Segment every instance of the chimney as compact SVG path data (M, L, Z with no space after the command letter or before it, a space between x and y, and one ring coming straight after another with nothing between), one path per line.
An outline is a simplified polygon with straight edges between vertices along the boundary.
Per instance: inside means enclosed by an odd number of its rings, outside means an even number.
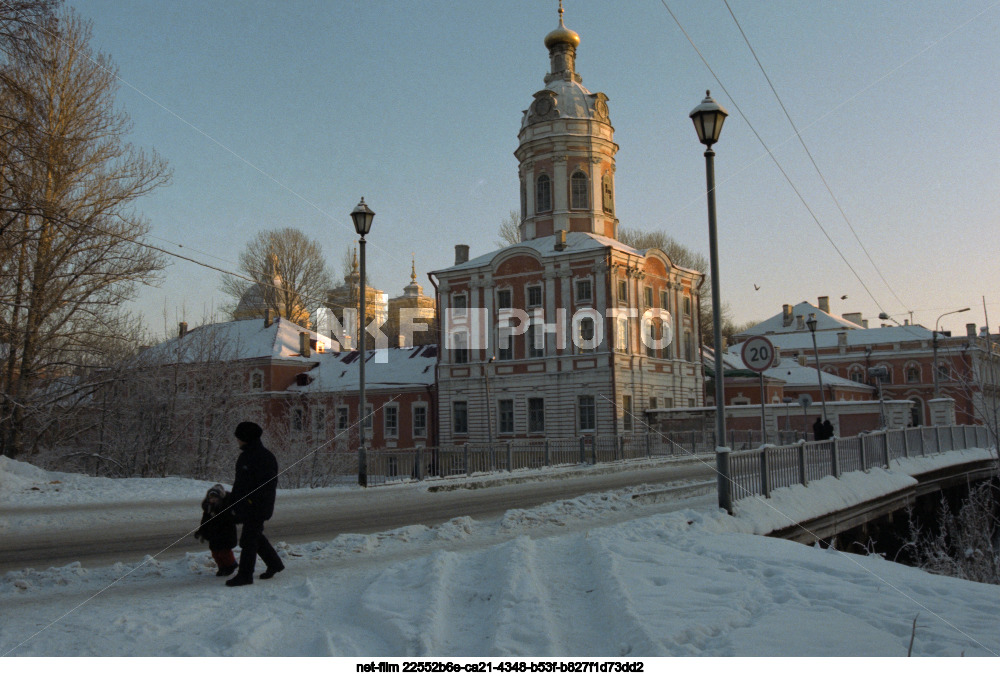
M838 347L847 347L847 332L837 332L838 343Z
M862 319L861 324L864 327L862 328L868 329L869 327L869 323L867 319Z
M460 244L455 246L455 266L466 262L469 260L469 245Z
M302 357L311 357L311 352L309 334L303 330L299 332L300 353Z
M828 296L822 296L818 298L818 308L822 311L828 314L830 313L829 298Z
M803 367L807 366L807 358L805 354L799 353L797 356L797 360L799 365Z
M846 313L841 316L846 321L859 325L862 325L862 313L858 312L853 313Z
M785 304L782 306L783 310L783 327L787 327L791 325L793 320L792 313L792 306L788 304Z
M974 338L976 337L976 323L967 323L966 325L967 337Z
M272 325L273 319L272 309L265 309L264 324L265 328L269 328Z
M559 230L556 234L554 249L557 251L562 251L566 249L566 230Z
M179 322L179 330L178 334L179 338L183 338L188 331L188 324L185 322Z
M796 320L797 324L796 326L797 330L806 330L804 315L796 315Z

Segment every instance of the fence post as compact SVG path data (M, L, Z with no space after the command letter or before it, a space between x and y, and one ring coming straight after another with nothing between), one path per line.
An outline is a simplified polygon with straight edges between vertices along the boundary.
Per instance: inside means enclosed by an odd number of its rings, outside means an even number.
M690 433L691 451L692 455L696 455L697 453L695 435L695 431L691 429Z
M770 499L770 484L768 474L768 470L767 451L765 450L760 451L760 469L761 489L766 498Z
M625 436L623 435L618 438L618 441L616 451L616 460L624 460L625 440Z
M858 437L860 445L861 467L863 471L867 472L868 470L867 458L866 449L866 435L863 433L859 433Z
M596 466L597 462L596 441L596 435L591 438L591 464Z
M512 472L513 468L513 454L512 445L509 440L506 444L507 462L507 466L508 472Z
M936 425L935 429L936 443L936 450L935 448L936 453L941 453L941 427Z
M418 481L422 481L424 478L423 451L423 447L418 447L416 450L416 477Z
M831 448L831 471L833 476L838 479L840 478L839 447L840 439L837 437L833 437Z
M909 429L904 427L903 432L903 444L904 458L909 458Z
M719 506L724 509L731 515L733 514L733 488L731 459L729 449L716 450L716 463L719 470L717 480L717 489L719 500Z
M926 426L921 425L919 429L920 431L920 453L922 457L926 457L926 440L925 438Z
M585 437L581 436L579 439L579 446L580 464L585 464L586 461L585 456Z
M647 458L651 458L652 454L652 434L648 433L646 435L646 450Z
M808 482L806 470L805 440L801 440L798 445L799 474L800 482L803 486L808 486Z
M888 431L882 432L884 450L883 454L885 463L885 468L889 470L890 462L889 435Z
M463 443L463 457L467 476L471 476L470 452L469 450L468 443Z
M551 462L550 447L548 438L546 438L544 448L544 463L546 467L550 466Z

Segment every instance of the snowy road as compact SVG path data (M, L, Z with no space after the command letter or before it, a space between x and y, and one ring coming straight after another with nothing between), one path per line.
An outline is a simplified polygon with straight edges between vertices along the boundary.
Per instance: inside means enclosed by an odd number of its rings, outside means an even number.
M331 539L343 533L375 533L411 525L436 526L458 516L482 520L497 518L510 509L524 509L581 495L644 485L710 480L714 475L713 467L696 460L647 461L636 465L610 465L545 474L545 482L528 473L481 478L471 482L457 480L375 488L366 490L341 488L281 492L274 517L266 529L272 540L298 543ZM79 561L88 566L109 564L125 560L141 560L146 554L168 559L204 547L191 536L200 515L198 501L173 499L152 504L133 501L101 504L5 507L3 514L13 533L0 541L0 573L27 568L45 568ZM468 484L475 490L459 487Z

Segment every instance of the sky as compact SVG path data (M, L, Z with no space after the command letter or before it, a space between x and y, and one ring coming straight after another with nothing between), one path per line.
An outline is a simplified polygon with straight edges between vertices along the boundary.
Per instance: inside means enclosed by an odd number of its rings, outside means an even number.
M996 218L1000 210L1000 130L985 114L999 108L1000 4L997 0L828 2L727 0L696 0L565 0L565 23L581 36L576 65L586 88L607 93L618 153L615 203L621 227L663 232L707 256L708 238L703 149L687 116L708 90L730 112L716 151L721 296L738 322L766 319L788 304L830 296L832 313L861 312L876 325L879 312L932 327L942 313L969 306L973 311L943 318L941 327L963 333L965 322L985 325L984 300L995 331L1000 317L1000 273L996 265ZM396 296L409 281L411 255L426 293L433 293L426 272L452 265L455 244L469 244L472 258L495 248L499 223L519 206L516 149L520 118L549 68L543 37L558 25L557 0L305 1L271 2L68 0L70 6L93 23L93 45L116 62L122 83L118 98L134 124L129 141L163 155L173 170L173 183L135 204L152 224L151 244L233 271L240 250L260 230L292 226L321 242L335 276L356 239L349 215L362 196L376 214L367 247L370 283ZM175 258L157 287L143 287L134 307L155 331L173 333L180 319L195 325L224 305L218 272ZM818 175L740 33L734 14L819 168ZM756 130L792 181L787 181L752 130Z
M287 568L273 579L233 590L222 585L208 552L189 536L197 526L198 504L210 482L174 478L114 480L48 471L0 456L0 506L0 531L7 537L48 535L56 542L68 531L87 530L79 516L91 514L90 527L131 531L143 525L134 504L164 505L157 518L180 513L187 497L191 526L169 550L104 566L65 565L0 573L0 656L326 656L480 658L610 657L643 662L648 674L688 665L653 661L651 657L809 656L905 657L912 646L913 656L962 657L962 673L992 673L997 657L998 587L934 575L885 560L871 542L872 555L863 556L759 536L776 528L898 490L915 482L911 476L953 463L992 457L987 450L971 450L894 462L891 472L878 468L773 491L772 500L740 500L732 517L716 507L714 493L652 501L632 499L656 486L590 494L529 509L510 509L494 520L477 520L462 515L433 527L414 525L380 533L339 535L334 540L286 543L272 526L268 527ZM698 660L698 673L732 673L734 665L758 672L816 673L885 673L886 662L739 663ZM355 487L279 490L275 511L292 501L312 500L318 510L329 510L344 493L365 490ZM67 664L26 660L4 663L11 675L63 672ZM381 509L392 509L396 497L427 490L424 483L377 488ZM86 662L78 665L96 673L136 673L134 661ZM896 665L908 673L941 673L941 660ZM162 660L140 664L142 673L177 674L176 662ZM344 660L321 664L323 673L356 673L355 662ZM187 669L215 666L184 662ZM508 488L530 491L531 482Z

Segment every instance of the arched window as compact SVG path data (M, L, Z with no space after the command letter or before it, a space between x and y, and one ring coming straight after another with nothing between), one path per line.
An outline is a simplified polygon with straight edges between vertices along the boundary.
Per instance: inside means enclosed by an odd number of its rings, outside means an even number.
M603 211L609 214L614 214L614 193L611 173L607 173L602 177Z
M552 211L552 202L551 181L547 175L543 174L537 179L536 204L536 212Z
M521 216L522 219L525 218L528 212L527 209L527 191L524 179L522 178L520 182L520 194Z
M571 177L571 208L576 209L585 209L589 208L589 201L588 178L582 171L577 171Z

